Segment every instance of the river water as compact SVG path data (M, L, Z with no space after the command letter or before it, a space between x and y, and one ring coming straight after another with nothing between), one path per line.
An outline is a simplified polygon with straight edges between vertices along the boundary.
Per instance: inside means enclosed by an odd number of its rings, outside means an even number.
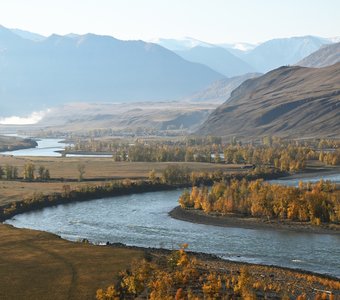
M160 247L170 249L177 249L180 243L189 243L189 250L215 254L223 258L240 261L298 268L315 272L329 274L340 278L340 235L301 233L281 230L229 228L198 224L176 220L168 216L168 212L176 206L178 198L182 191L177 189L176 191L166 191L115 197L62 205L19 215L5 222L14 226L48 231L57 234L66 239L77 240L84 238L96 243L119 242L131 245L146 247Z
M168 216L168 212L178 205L178 198L183 190L176 190L121 196L63 205L52 207L15 216L6 223L19 227L43 230L57 234L66 239L77 240L84 238L96 243L118 242L136 246L175 249L182 243L189 243L189 250L214 254L226 259L296 268L340 277L340 235L334 235L292 232L282 230L229 228L198 224L176 220ZM60 156L56 151L64 149L65 144L60 144L60 139L43 139L38 142L38 148L7 152L6 154L21 156ZM271 182L290 185L296 185L300 179L276 180ZM340 182L340 174L322 176L325 179ZM302 179L304 181L318 181L320 177Z
M56 139L51 138L47 139L38 139L37 142L38 146L35 148L31 148L12 151L0 152L0 154L4 155L23 156L31 156L54 157L60 157L61 155L59 151L63 151L67 145L62 139ZM101 155L95 154L91 155L81 154L67 154L66 157L112 157L112 155ZM11 135L14 136L19 136L17 135Z

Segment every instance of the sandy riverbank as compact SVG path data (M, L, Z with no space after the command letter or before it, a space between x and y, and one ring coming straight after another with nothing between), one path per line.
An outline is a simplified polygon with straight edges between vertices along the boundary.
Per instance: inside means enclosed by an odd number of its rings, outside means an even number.
M259 229L282 230L286 230L298 232L304 232L322 234L340 235L340 225L334 225L336 224L316 226L307 223L272 220L267 220L249 217L225 216L208 215L199 210L191 210L183 209L179 206L178 206L168 213L172 218L184 221L201 224L225 227L229 227L251 229Z

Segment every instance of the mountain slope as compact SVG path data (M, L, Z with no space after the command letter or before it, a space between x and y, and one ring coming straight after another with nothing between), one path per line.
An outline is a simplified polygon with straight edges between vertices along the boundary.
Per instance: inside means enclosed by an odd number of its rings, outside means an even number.
M260 73L248 73L243 75L219 80L213 83L207 88L203 90L193 94L183 99L187 101L200 102L210 102L221 103L227 100L230 96L233 90L245 81L249 79L257 77L261 75Z
M47 37L38 34L23 30L19 29L10 29L13 33L25 39L26 39L34 41L41 41L45 39Z
M72 37L53 35L39 42L21 38L6 28L0 27L0 91L0 111L2 115L16 114L76 101L87 102L137 101L170 100L182 97L207 86L217 80L224 77L206 66L186 61L170 51L158 45L141 41L121 41L108 36L99 36L92 34Z
M297 37L277 39L270 40L258 46L251 51L239 56L259 72L266 72L281 66L294 64L310 54L320 49L323 45L331 43L329 40L312 36L306 36L304 37Z
M203 64L224 75L228 77L241 75L256 71L251 66L239 58L230 53L229 51L221 47L209 47L197 46L190 49L185 50L181 51L175 51L178 55L185 59L189 61Z
M319 69L298 67L282 67L272 71L258 78L248 80L232 92L230 99L215 110L201 128L199 132L203 134L209 134L250 138L267 135L296 136L294 137L340 136L340 63L328 67Z
M186 38L179 39L175 39L159 38L150 40L149 42L157 44L163 47L172 51L181 51L190 49L198 46L203 47L208 47L208 48L212 47L216 47L216 45L211 44L189 37L184 37Z
M301 66L310 67L318 67L318 68L332 65L338 62L340 62L340 41L339 43L328 45L323 47L317 51L311 54L302 60L297 63L297 65Z

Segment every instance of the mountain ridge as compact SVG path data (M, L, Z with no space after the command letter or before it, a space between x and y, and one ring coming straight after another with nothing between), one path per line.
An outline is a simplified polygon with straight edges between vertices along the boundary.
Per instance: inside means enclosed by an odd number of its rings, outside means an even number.
M217 108L199 130L199 134L213 134L225 136L235 136L247 138L269 135L276 135L293 137L338 136L340 131L340 63L331 66L319 69L296 66L279 68L269 72L258 78L247 80L231 93L229 100Z
M224 76L206 66L186 61L174 53L158 45L141 41L122 41L109 36L100 36L92 34L71 37L54 34L40 41L34 41L22 38L5 27L0 27L0 67L5 71L0 74L0 98L5 99L0 105L1 113L8 115L31 111L70 102L103 102L152 101L175 100L201 89Z

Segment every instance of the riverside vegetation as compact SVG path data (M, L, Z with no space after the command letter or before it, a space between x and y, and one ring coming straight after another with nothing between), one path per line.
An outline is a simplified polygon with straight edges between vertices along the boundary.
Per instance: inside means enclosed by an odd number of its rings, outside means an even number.
M62 185L62 191L58 193L43 194L42 192L37 192L27 196L22 201L16 201L0 206L0 221L9 218L15 215L29 210L38 209L49 206L76 201L81 201L93 199L101 197L119 195L133 193L137 193L171 189L191 186L194 184L211 184L215 181L220 180L229 180L233 177L241 177L246 176L250 179L262 177L275 178L281 174L276 172L260 173L251 172L247 174L229 174L220 170L212 173L205 172L201 173L192 171L187 167L176 165L168 165L162 172L159 178L155 171L151 170L147 179L129 180L131 179L117 180L113 180L99 184L89 184L72 187L66 183ZM84 169L81 165L79 172L79 180L83 180ZM34 166L30 165L29 171L34 171ZM32 182L34 179L30 177ZM45 168L40 169L45 170Z
M340 281L333 279L322 278L309 274L301 274L291 270L275 270L271 267L246 265L230 265L226 267L219 261L213 261L209 258L201 259L186 252L187 244L183 244L179 250L166 255L156 257L149 255L146 259L135 261L128 270L120 272L114 283L103 289L98 289L96 295L97 300L140 299L146 299L155 300L159 299L174 300L186 299L190 300L207 299L296 299L302 300L311 299L339 299Z
M210 190L206 187L193 187L190 193L187 189L179 198L179 203L182 208L201 210L207 214L215 213L224 216L235 214L239 216L249 216L257 218L261 218L307 222L318 225L322 223L340 223L340 191L336 190L336 184L322 180L314 184L300 182L298 187L292 187L266 183L261 180L249 181L245 179L239 180L234 179L228 182L216 182Z

